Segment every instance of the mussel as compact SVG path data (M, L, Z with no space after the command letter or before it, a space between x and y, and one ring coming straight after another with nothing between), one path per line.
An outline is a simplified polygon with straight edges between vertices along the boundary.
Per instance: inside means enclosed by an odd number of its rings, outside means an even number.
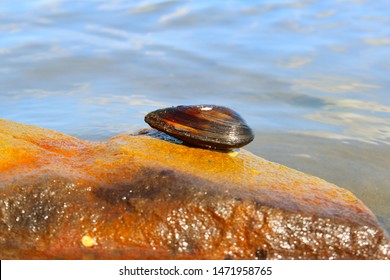
M192 146L210 149L221 150L232 150L243 146L251 142L254 138L254 134L250 128L238 113L226 107L213 105L198 105L194 106L180 106L161 109L148 113L145 117L145 121L152 127L169 135L181 140L186 144Z

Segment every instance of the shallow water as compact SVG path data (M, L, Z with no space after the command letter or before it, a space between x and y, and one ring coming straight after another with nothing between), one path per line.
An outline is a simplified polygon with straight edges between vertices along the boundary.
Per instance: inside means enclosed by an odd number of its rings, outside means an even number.
M210 103L228 106L239 112L256 131L256 140L246 148L260 156L320 177L352 191L372 209L384 227L390 232L390 100L388 96L390 87L390 2L386 0L373 1L355 0L314 1L225 1L223 6L220 1L67 1L3 1L0 10L0 118L51 128L83 139L104 140L115 134L130 132L146 126L142 119L145 113L160 107L182 104L203 104Z

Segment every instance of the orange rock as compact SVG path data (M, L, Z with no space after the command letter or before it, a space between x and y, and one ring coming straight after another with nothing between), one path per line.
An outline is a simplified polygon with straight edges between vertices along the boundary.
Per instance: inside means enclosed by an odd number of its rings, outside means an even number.
M317 178L262 159L242 149L236 155L189 147L168 141L162 134L154 131L144 131L134 135L119 135L104 143L84 141L50 130L0 119L0 259L233 259L390 259L390 242L371 211L350 192Z

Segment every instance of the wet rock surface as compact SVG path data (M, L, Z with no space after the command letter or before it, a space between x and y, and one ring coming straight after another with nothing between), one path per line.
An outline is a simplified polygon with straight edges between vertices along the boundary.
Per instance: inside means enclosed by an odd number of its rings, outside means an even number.
M350 192L322 180L265 160L242 149L237 153L224 153L188 147L153 130L146 130L130 135L119 135L104 143L83 141L51 130L0 120L0 259L390 259L390 243L371 211Z

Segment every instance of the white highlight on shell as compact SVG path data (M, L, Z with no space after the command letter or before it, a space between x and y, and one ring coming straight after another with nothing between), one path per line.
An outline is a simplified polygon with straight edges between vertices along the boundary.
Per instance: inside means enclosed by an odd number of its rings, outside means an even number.
M209 111L213 109L213 107L205 106L203 107L201 107L200 110L203 111Z

